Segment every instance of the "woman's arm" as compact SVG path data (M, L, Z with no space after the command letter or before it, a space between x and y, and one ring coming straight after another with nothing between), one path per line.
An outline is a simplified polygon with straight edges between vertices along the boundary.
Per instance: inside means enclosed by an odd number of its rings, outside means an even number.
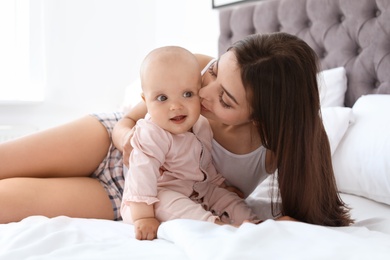
M112 136L112 140L116 148L123 153L123 158L127 158L124 161L125 165L128 166L128 159L130 155L132 148L130 144L130 139L132 135L133 131L132 130L138 120L145 117L147 110L144 102L140 102L135 106L126 114L124 116L115 126L113 130Z
M201 69L203 69L213 58L213 57L201 54L194 54L194 55L197 59Z

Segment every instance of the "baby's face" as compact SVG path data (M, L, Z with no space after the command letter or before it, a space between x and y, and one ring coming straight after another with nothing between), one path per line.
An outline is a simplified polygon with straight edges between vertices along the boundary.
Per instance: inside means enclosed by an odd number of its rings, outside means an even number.
M180 66L172 70L162 68L153 70L148 72L143 83L143 94L146 105L152 121L164 129L174 134L179 134L189 131L198 119L200 114L200 100L198 94L201 84L201 79L199 71L190 72L186 66Z

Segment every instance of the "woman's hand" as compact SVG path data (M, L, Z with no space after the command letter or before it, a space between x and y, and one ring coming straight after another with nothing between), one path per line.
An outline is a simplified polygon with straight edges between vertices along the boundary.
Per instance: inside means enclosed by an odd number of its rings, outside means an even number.
M282 216L275 219L277 221L292 221L299 222L298 220L288 216Z
M147 111L144 102L140 102L140 103L133 107L127 114L123 116L123 118L118 121L114 127L112 134L112 141L116 148L122 152L125 150L126 154L124 157L124 162L127 167L128 165L128 160L132 149L130 143L130 139L134 131L132 130L136 123L136 121L144 117Z
M225 189L231 192L236 193L239 197L243 199L244 197L243 191L242 193L238 188L237 188L233 186L228 186L225 182L221 184L220 187Z
M233 186L227 186L226 189L230 191L231 192L232 192L236 193L239 197L243 199L244 197L243 191L242 193L238 188L237 188Z
M277 221L290 221L299 222L298 220L288 216L280 216L282 217L278 217L273 220ZM262 224L261 223L265 221L266 220L246 220L242 223Z
M157 238L157 231L160 224L160 223L156 218L152 217L150 218L144 218L134 221L134 227L135 235L136 239L141 240L152 240L156 238Z

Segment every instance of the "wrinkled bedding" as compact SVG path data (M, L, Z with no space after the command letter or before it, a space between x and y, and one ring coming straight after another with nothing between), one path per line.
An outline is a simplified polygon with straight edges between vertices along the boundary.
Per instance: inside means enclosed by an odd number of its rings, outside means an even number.
M341 198L352 207L352 216L356 219L356 223L350 227L332 228L313 225L297 222L268 220L258 225L247 223L238 228L191 220L175 220L163 223L159 228L158 239L151 241L139 241L134 238L133 226L124 223L105 220L58 217L50 219L42 216L34 216L27 218L20 222L0 225L0 259L32 259L156 259L258 259L262 258L269 259L390 259L390 206L352 195L343 194Z

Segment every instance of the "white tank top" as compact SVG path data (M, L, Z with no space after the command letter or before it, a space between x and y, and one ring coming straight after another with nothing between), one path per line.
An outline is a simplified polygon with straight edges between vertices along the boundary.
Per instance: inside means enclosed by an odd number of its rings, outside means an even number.
M269 175L266 171L265 167L266 149L265 147L261 146L252 152L247 154L239 155L232 153L226 149L216 141L213 139L212 148L212 156L214 164L218 172L222 174L225 177L228 184L234 186L243 192L246 198L256 188L258 184L265 180ZM213 58L202 71L202 75L206 72L211 64L217 60Z

